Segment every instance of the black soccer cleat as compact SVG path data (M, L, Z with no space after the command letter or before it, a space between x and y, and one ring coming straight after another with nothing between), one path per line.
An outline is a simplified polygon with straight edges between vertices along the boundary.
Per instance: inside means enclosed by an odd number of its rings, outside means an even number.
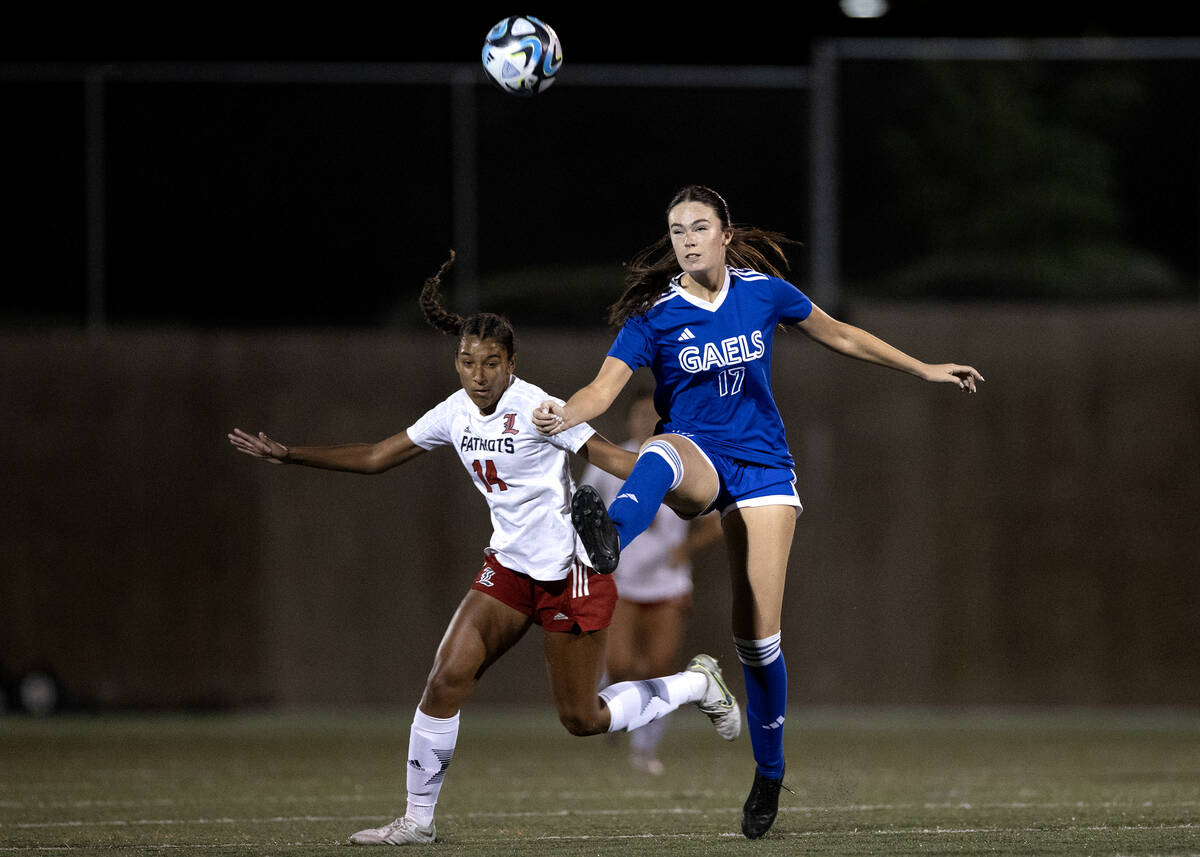
M620 548L619 537L599 494L591 485L581 485L572 497L571 512L572 523L582 542L594 569L601 574L611 574L619 563Z
M743 809L742 830L747 839L757 839L762 837L771 827L777 815L780 790L783 786L782 777L775 779L765 777L756 769L753 784Z

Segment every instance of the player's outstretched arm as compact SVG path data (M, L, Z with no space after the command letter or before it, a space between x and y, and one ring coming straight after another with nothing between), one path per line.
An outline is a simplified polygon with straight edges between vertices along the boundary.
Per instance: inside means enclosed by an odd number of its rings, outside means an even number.
M263 432L259 432L256 436L248 434L239 428L235 428L227 436L230 442L238 451L273 464L283 464L287 462L290 451L286 446L275 441Z
M613 444L597 432L593 434L580 450L578 454L585 458L590 464L623 480L628 478L637 459L636 453Z
M908 373L931 382L955 383L965 392L976 393L976 383L984 380L983 376L971 366L950 363L944 364L927 364L912 357L862 329L834 319L814 305L810 316L798 325L801 331L817 342L844 355Z
M633 370L621 360L611 357L606 357L599 372L594 380L576 393L564 404L553 401L543 402L533 413L532 420L539 431L545 435L553 435L603 414L611 405L633 374Z
M331 446L289 447L272 439L263 432L252 435L236 427L227 436L232 446L240 452L273 464L298 464L325 469L368 474L382 473L419 455L424 449L411 441L405 431L375 443L355 443Z

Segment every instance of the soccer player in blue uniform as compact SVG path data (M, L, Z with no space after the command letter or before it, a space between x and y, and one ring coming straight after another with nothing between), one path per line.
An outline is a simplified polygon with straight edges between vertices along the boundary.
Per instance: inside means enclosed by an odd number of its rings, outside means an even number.
M668 235L644 250L629 267L624 295L611 308L610 321L621 328L595 379L564 403L546 402L534 420L540 431L551 435L605 413L636 370L647 365L656 379L655 405L661 421L658 434L643 445L633 471L607 510L592 487L580 486L572 501L573 522L597 571L612 571L622 548L647 528L662 501L687 518L714 508L720 510L732 575L732 630L747 689L746 719L756 763L755 777L743 811L742 831L751 840L763 836L774 822L784 771L782 740L788 680L780 643L782 601L789 551L800 506L783 423L771 392L771 344L778 325L794 327L833 351L974 393L982 375L969 365L923 363L857 327L833 319L784 279L772 259L785 261L779 234L733 224L726 201L710 188L694 185L680 189L667 207Z

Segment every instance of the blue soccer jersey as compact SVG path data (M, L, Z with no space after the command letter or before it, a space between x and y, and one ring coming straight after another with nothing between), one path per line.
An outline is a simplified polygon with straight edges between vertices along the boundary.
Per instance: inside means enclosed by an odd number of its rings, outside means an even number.
M771 392L771 353L776 324L802 322L812 312L811 300L794 286L782 279L747 269L727 268L725 283L712 304L688 294L674 278L670 291L645 313L626 320L608 353L634 369L649 366L656 380L655 403L664 432L690 433L715 453L759 464L793 467L784 426Z

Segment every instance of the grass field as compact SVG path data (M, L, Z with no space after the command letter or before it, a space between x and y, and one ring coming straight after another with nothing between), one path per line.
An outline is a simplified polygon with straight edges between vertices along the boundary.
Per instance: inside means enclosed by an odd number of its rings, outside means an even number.
M468 709L439 807L439 843L428 850L439 857L482 855L872 854L1200 855L1200 712L995 712L799 710L789 713L787 784L776 826L765 839L750 843L739 834L740 807L753 774L748 741L721 742L696 712L681 712L670 726L664 746L665 776L653 777L627 768L624 742L615 738L572 739L547 711L501 713ZM409 713L381 714L0 717L0 853L181 853L270 855L348 853L347 834L388 821L401 811Z

